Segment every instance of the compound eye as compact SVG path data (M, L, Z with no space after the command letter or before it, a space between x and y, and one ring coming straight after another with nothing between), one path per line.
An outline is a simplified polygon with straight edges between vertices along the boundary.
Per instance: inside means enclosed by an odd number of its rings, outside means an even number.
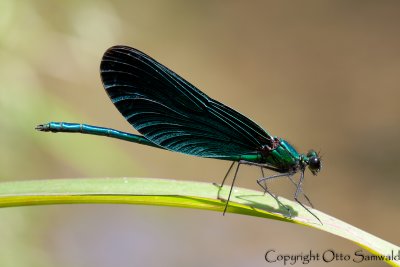
M319 157L315 156L314 156L309 159L309 168L311 172L315 175L320 171L321 167L321 161Z

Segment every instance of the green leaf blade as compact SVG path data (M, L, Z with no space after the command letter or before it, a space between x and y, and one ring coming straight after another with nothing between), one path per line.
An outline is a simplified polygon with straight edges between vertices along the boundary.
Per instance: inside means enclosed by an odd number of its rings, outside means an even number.
M96 178L94 179L64 179L23 181L0 183L0 207L12 207L32 205L71 204L104 203L113 204L131 204L165 206L200 209L222 212L226 202L220 199L227 199L230 188L226 186L222 188L214 184L195 182L160 179L136 178ZM228 207L227 212L272 219L308 226L351 240L373 254L390 256L392 251L396 254L400 247L394 245L333 217L314 209L312 211L322 220L323 226L297 203L280 197L281 202L291 209L293 218L286 217L287 211L284 207L280 207L274 198L257 191L235 187ZM384 261L393 266L400 266L400 261L388 258Z

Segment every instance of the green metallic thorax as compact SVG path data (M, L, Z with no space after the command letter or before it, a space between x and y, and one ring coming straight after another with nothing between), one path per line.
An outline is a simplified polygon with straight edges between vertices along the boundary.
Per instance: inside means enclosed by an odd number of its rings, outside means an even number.
M298 169L307 159L306 155L299 154L293 146L286 141L282 139L276 139L279 140L278 145L274 148L270 150L260 152L256 154L242 155L240 159L244 160L264 164L264 163L273 167L280 172L285 172L294 171Z
M298 165L300 160L300 156L298 152L286 141L282 139L281 139L278 147L270 152L269 153L265 158L265 162L281 170L286 171L287 171L294 168Z

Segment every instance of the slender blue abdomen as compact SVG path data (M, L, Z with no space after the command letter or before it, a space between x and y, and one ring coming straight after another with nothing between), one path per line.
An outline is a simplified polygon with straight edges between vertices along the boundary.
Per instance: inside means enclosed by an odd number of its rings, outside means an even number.
M36 128L37 130L49 132L60 132L79 133L95 135L104 136L115 138L131 142L142 144L159 148L163 148L153 143L143 136L138 135L124 132L109 128L95 126L84 124L73 123L59 122L50 122L50 123L39 125Z

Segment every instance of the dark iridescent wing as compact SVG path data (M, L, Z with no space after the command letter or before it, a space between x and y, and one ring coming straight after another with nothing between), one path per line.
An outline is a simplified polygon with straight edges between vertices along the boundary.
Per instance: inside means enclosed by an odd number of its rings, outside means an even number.
M210 98L184 79L149 56L133 48L122 46L114 46L107 50L104 55L100 67L103 84L110 98L117 108L131 125L152 142L167 149L196 156L218 158L237 156L254 153L265 144L271 146L271 136L255 123L241 114L219 102Z

